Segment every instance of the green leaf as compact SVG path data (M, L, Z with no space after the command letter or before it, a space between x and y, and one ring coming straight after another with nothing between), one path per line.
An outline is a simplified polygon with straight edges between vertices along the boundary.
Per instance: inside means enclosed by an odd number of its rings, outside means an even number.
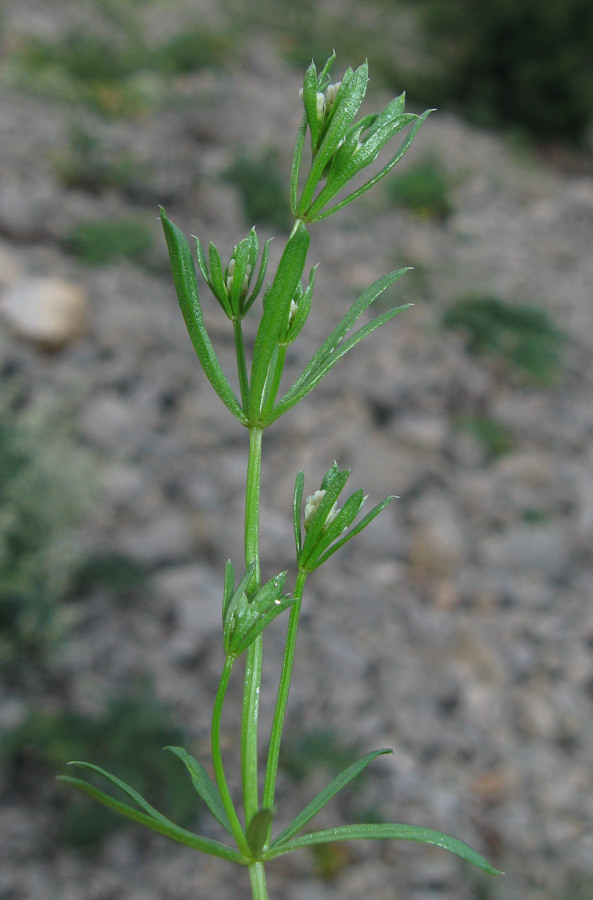
M325 561L345 544L367 527L368 524L385 508L390 504L393 499L396 499L395 495L390 495L378 504L346 535L318 557L315 563L311 568L313 570L323 564Z
M384 123L375 131L377 123L374 123L372 136L364 139L362 143L356 152L350 151L350 159L346 158L343 165L339 165L340 160L336 157L336 164L332 166L325 186L309 209L309 215L313 217L360 171L372 163L376 158L381 150L394 135L419 119L418 115L410 114L405 114ZM353 142L356 147L358 140L358 136L353 134Z
M249 297L245 301L243 305L243 315L245 315L259 294L264 280L267 268L269 253L269 248L272 238L269 238L265 243L262 255L262 259L256 283Z
M375 759L380 755L394 752L386 747L369 753L348 767L331 781L291 823L272 841L271 848L275 848L286 843L306 825L329 801Z
M194 236L196 244L196 251L198 266L203 277L207 284L210 284L210 279L208 263L202 246L197 236Z
M347 333L368 307L393 283L409 270L409 266L390 273L377 280L360 296L330 335L313 356L301 374L263 421L262 425L267 426L307 395L342 356L365 336L398 313L410 307L413 304L405 304L390 311L377 318L363 329L359 330L346 344L341 343Z
M227 814L224 808L219 789L200 762L191 755L183 748L176 746L167 746L166 749L175 754L185 765L190 775L192 783L197 794L204 802L212 814L229 834L233 834Z
M223 595L223 608L222 612L223 620L223 624L226 617L229 605L234 594L235 578L234 566L229 558L225 566L224 586Z
M252 242L249 237L240 242L237 246L234 253L235 263L235 267L230 295L231 305L234 317L238 317L241 313L241 297L244 292L244 285L247 272L247 266L251 264L252 254Z
M300 555L302 547L301 516L301 512L302 496L304 488L304 472L301 470L296 476L293 500L293 508L295 541L297 553L297 557Z
M291 212L295 218L297 214L298 198L298 185L300 166L305 139L307 126L307 116L305 114L300 125L296 140L291 169L290 182L290 194Z
M327 60L318 78L318 84L317 91L323 91L327 87L330 82L330 72L336 57L336 53L334 49L331 56Z
M271 827L275 814L273 810L261 808L257 811L250 820L246 830L246 839L254 859L260 860L265 847L268 845Z
M228 317L232 317L232 310L223 276L223 271L221 258L218 250L214 244L210 241L209 248L210 278L209 283L213 293L223 307Z
M163 824L172 824L169 819L160 813L134 789L116 776L97 766L91 763L80 761L72 761L67 764L94 772L103 777L121 790L141 808L149 816Z
M304 224L300 222L295 225L280 261L275 279L265 299L264 310L255 340L252 367L249 417L251 424L257 424L261 413L265 387L273 354L278 343L278 336L289 315L290 303L302 276L309 244L309 236Z
M360 511L364 502L363 490L359 490L349 497L344 504L336 517L327 528L322 531L320 536L316 543L315 550L315 556L317 557L327 549L346 529L353 521ZM310 561L307 568L311 568Z
M419 128L433 110L428 110L419 116L415 124L410 130L398 150L388 163L374 176L360 188L327 210L311 216L307 221L314 222L318 222L348 205L355 200L381 180L397 164L407 151L413 140Z
M313 60L306 71L303 86L303 102L307 120L311 134L311 142L312 150L315 151L318 142L319 132L319 123L317 117L317 101L318 81L316 67Z
M156 818L141 812L101 791L84 780L67 776L58 776L58 780L71 785L121 815L147 827L195 850L244 865L249 863L239 852L228 846L219 842L199 836L176 825L163 817Z
M190 246L183 233L166 216L165 211L161 207L161 218L169 252L174 283L180 305L189 334L203 369L213 388L227 407L240 422L246 425L246 418L234 393L221 367L204 324L197 288L196 275Z
M309 846L342 840L391 839L412 841L437 846L447 850L491 875L504 874L490 865L484 857L464 843L454 838L433 830L417 826L401 824L361 824L340 826L304 835L289 841L284 842L279 846L275 844L263 855L266 861L288 852Z

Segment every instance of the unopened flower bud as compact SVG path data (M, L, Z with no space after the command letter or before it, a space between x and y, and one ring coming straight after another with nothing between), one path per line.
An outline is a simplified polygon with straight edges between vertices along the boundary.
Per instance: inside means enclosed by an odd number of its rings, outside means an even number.
M326 106L326 102L325 97L323 93L317 92L316 97L316 113L318 121L321 123L323 122L325 116Z
M294 299L291 302L289 311L288 322L288 327L290 327L296 316L298 310L298 306Z
M340 82L329 84L324 93L326 113L330 111L335 102L338 93L341 86L341 80Z
M325 494L325 490L316 490L314 494L308 496L305 503L304 524L305 529L308 528Z

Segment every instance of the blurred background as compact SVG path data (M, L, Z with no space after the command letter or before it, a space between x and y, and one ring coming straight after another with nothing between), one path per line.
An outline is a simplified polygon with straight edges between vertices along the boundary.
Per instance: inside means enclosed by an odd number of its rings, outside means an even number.
M312 228L311 265L319 262L312 316L289 362L295 373L361 291L383 272L414 265L387 299L416 305L360 347L298 408L267 432L264 452L263 565L267 576L294 564L290 519L294 475L304 466L309 494L335 458L375 503L390 492L400 496L385 515L309 581L279 783L280 823L356 755L384 745L395 749L319 817L319 828L348 821L401 821L427 825L464 838L508 874L491 880L438 850L406 845L330 845L286 857L270 867L270 896L298 900L390 900L585 900L593 895L593 131L593 7L589 0L377 0L361 3L272 0L3 0L0 17L0 632L0 900L169 900L247 896L245 873L128 825L54 781L70 758L92 760L128 781L178 823L218 836L166 744L182 744L209 765L209 719L222 662L219 621L224 562L241 563L246 434L218 403L197 364L176 303L157 217L159 202L176 223L226 255L254 224L277 260L290 225L287 187L304 67L337 51L335 77L369 57L371 79L365 111L374 111L405 88L412 111L437 106L401 165L358 203ZM271 719L284 627L279 619L267 637L262 708L264 732ZM228 372L234 351L228 324L204 288L205 319ZM235 763L240 684L233 682L224 725L224 754Z

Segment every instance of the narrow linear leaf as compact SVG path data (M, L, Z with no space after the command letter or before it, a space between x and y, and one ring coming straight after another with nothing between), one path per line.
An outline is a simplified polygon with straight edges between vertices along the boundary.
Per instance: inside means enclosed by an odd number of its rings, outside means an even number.
M290 194L291 212L296 218L298 202L298 185L300 166L306 133L307 125L307 116L304 114L297 136L291 169L290 182Z
M381 294L392 284L410 270L409 266L387 274L378 279L366 289L354 303L335 328L319 348L291 387L281 399L280 404L291 398L310 377L319 365L332 354L354 324Z
M266 297L263 313L256 337L253 352L250 398L250 419L253 423L259 419L272 357L277 346L279 334L287 318L291 301L302 276L309 244L309 235L303 223L299 222L295 227L281 258L273 284Z
M94 764L82 761L70 761L68 765L88 770L94 772L107 780L117 787L129 797L147 814L163 824L172 824L169 819L160 813L134 789L116 776Z
M268 860L285 853L308 846L344 840L390 839L412 841L437 846L447 850L491 875L504 874L492 866L483 856L461 841L434 830L412 825L398 824L361 824L355 825L340 826L304 835L289 841L284 842L279 846L275 844L264 855L264 859Z
M339 540L324 553L320 555L313 568L317 568L322 565L325 561L345 544L366 528L368 524L382 512L397 496L391 495L378 504L350 531L344 537Z
M234 593L235 579L235 574L233 565L231 560L229 559L225 566L223 597L223 608L222 610L223 624L225 620L228 608Z
M357 344L374 331L401 312L411 307L413 304L407 303L388 311L377 317L360 329L347 341L341 344L332 352L323 356L318 362L316 366L311 366L307 379L302 376L298 379L265 419L263 423L266 426L272 422L310 393L314 388L339 360Z
M179 302L189 334L203 369L212 386L223 402L238 420L245 424L246 419L236 396L221 367L204 324L197 288L196 275L190 246L182 231L166 217L165 211L161 207L161 219L169 252L174 282Z
M372 163L386 144L400 131L417 121L420 117L414 114L408 113L388 121L383 121L378 128L376 120L370 137L366 137L358 151L354 153L346 164L340 167L336 165L336 171L330 172L326 185L316 198L309 211L309 215L314 218L333 197L360 171Z
M428 110L418 117L418 120L410 130L407 136L396 153L386 165L383 169L382 169L360 188L330 208L313 216L309 221L314 222L318 222L348 205L355 200L372 187L386 175L400 160L408 150L419 128L433 110Z
M178 757L186 767L190 775L192 783L196 792L204 802L212 814L227 832L232 835L232 829L226 812L223 805L219 789L210 777L203 765L183 748L176 746L167 746L166 748Z
M71 785L121 815L147 827L154 831L195 850L246 866L249 862L239 852L224 844L195 834L182 828L167 820L161 821L141 812L101 791L84 780L67 776L58 776L58 780Z
M297 833L341 790L378 756L394 752L386 747L369 753L348 767L328 784L294 820L273 840L271 847L276 848L290 840Z
M273 238L269 238L265 243L258 275L257 280L249 298L244 302L243 309L243 315L251 308L260 291L263 284L267 268L269 253L269 246Z
M302 543L301 518L301 510L302 498L304 487L304 472L301 470L296 476L293 500L293 510L294 522L295 540L297 556L301 553Z

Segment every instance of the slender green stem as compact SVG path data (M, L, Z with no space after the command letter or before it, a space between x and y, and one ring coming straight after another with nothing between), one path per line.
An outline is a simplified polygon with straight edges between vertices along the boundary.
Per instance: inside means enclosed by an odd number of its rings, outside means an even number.
M247 857L251 857L251 852L247 843L243 829L240 823L229 791L223 764L220 743L220 730L223 705L234 661L233 657L226 656L225 662L218 689L214 706L211 732L213 764L217 783L219 788L223 805L228 816L231 827L240 852Z
M249 871L251 882L253 900L268 900L268 897L264 865L262 862L254 862L249 865Z
M241 736L242 758L242 773L244 808L246 826L259 808L258 789L258 723L263 641L260 634L246 651L246 659ZM245 555L246 567L255 562L255 572L250 589L255 590L260 586L259 537L259 520L262 428L252 427L249 431L250 439L246 491L245 518Z
M244 412L247 413L249 406L249 386L242 329L242 322L240 318L233 317L232 321L235 343L240 389L242 403Z
M263 807L269 809L273 807L275 794L276 780L283 726L287 705L294 659L301 604L307 573L299 571L294 592L294 601L291 608L284 656L271 734L267 761L263 800Z
M282 344L279 346L273 376L264 406L262 416L265 417L272 411L280 386L285 362L287 346Z

